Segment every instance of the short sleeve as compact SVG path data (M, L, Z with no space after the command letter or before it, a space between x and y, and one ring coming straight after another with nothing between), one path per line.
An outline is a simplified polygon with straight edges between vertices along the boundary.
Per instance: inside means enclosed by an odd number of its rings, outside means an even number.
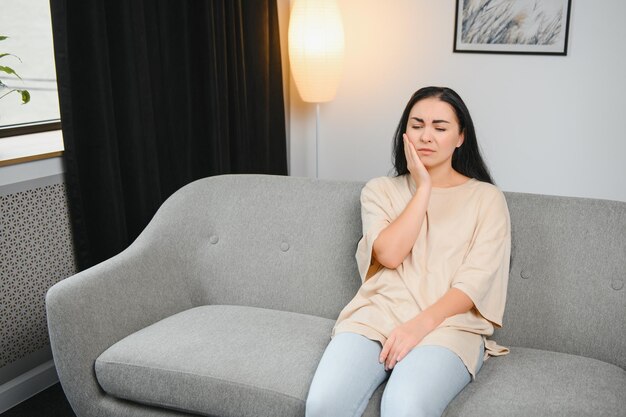
M384 266L372 259L373 244L380 233L383 230L392 222L392 207L386 192L384 190L384 183L380 177L369 181L362 190L360 199L361 205L361 214L363 234L361 239L358 244L355 256L357 263L359 272L362 282L364 282Z
M451 286L460 289L470 297L479 313L497 327L502 327L502 321L506 299L509 273L511 243L510 218L507 204L503 193L496 188L493 197L487 197L480 207L476 226L470 247L463 262L454 275Z

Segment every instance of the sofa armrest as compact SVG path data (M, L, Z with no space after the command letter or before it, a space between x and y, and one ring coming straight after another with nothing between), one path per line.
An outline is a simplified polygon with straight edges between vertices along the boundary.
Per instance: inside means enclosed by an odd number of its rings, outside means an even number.
M50 288L46 296L46 309L51 346L58 375L69 401L78 415L97 415L96 408L104 394L97 382L94 369L95 360L102 352L124 337L163 318L192 307L190 293L182 259L163 245L149 245L147 240L140 236L131 246L116 256L66 279Z

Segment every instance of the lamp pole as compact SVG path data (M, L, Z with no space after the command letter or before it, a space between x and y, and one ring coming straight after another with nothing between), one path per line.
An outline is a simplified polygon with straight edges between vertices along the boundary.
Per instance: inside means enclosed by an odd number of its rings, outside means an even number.
M320 111L320 107L319 103L316 103L316 132L315 136L316 150L316 178L319 179L319 129Z

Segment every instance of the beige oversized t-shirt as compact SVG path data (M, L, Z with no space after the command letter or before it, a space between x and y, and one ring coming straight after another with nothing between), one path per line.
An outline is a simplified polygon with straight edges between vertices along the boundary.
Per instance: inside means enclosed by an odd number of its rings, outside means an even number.
M509 353L508 349L487 338L493 334L494 326L501 327L507 291L511 244L509 212L504 195L495 185L473 179L457 186L446 188L432 188L426 215L412 250L396 269L388 269L371 258L373 243L381 231L400 215L416 191L415 183L408 173L398 177L380 177L370 180L361 191L363 235L357 246L356 257L362 284L356 295L341 312L333 328L332 337L341 332L357 333L384 344L391 332L399 325L413 318L438 300L452 287L458 288L471 298L475 306L468 312L450 317L425 337L418 345L436 345L448 348L459 356L474 379L478 362L481 343L485 342L484 361L490 356L499 356Z

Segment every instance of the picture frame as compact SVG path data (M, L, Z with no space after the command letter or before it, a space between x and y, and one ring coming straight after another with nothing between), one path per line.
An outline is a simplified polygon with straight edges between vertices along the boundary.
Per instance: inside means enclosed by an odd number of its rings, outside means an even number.
M456 0L454 42L453 51L464 53L554 55L567 55L570 22L571 0Z

